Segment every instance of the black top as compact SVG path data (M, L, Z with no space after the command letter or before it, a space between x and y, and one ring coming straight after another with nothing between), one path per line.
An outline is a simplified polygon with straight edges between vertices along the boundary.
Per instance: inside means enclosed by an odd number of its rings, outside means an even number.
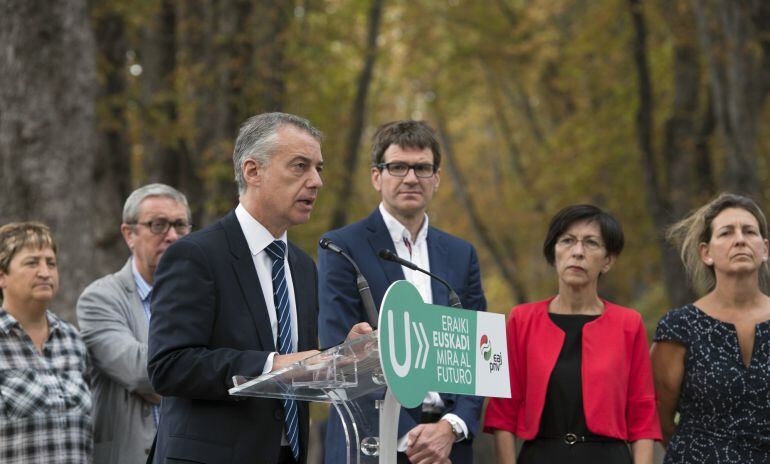
M678 406L680 421L667 449L665 463L740 463L745 464L770 463L770 320L756 325L754 346L751 360L748 366L744 365L734 325L711 317L691 303L681 308L669 311L659 322L654 341L672 341L685 346L684 374Z
M586 424L583 405L581 365L582 365L582 330L584 325L599 317L586 315L569 315L548 313L551 320L565 332L565 339L556 364L553 370L548 384L545 403L541 418L538 437L559 437L569 433L586 436L590 434Z
M549 380L538 434L535 440L525 442L518 460L522 464L563 463L578 464L632 464L629 449L623 441L599 437L588 430L585 419L583 404L581 367L582 363L582 327L600 316L549 314L550 319L565 333L564 343ZM562 440L566 433L572 433L584 437L599 438L606 441L580 443L569 445Z

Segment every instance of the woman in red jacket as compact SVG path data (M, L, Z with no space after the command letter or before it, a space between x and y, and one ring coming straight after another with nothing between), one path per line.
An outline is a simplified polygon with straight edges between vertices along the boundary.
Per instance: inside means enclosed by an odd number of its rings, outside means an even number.
M639 312L599 299L597 292L598 278L611 268L624 245L623 229L613 216L592 205L574 205L561 210L551 221L543 249L547 261L555 267L558 277L558 294L544 301L514 307L507 323L511 392L511 399L491 398L485 417L485 432L494 433L498 463L517 463L513 435L525 441L518 459L518 463L621 463L652 464L653 440L661 440L646 335Z

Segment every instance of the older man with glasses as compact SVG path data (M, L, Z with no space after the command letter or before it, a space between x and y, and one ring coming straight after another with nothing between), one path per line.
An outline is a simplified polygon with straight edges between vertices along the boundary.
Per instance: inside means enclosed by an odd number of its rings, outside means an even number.
M155 268L167 247L190 232L190 211L186 197L174 188L161 184L150 184L135 190L125 202L121 232L131 252L131 256L121 270L96 280L80 296L77 306L78 321L94 365L94 463L136 464L145 462L152 444L159 418L160 396L156 394L150 383L147 372L148 329L151 316L150 304Z

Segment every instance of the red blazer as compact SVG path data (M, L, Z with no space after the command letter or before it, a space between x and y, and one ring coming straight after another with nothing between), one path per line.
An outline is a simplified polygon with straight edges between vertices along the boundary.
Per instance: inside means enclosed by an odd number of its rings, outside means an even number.
M588 429L595 434L631 441L642 439L661 439L646 333L639 312L604 301L605 310L601 316L585 325L582 334L582 380L584 411ZM548 316L548 306L553 297L544 301L514 307L507 323L507 329L511 399L491 398L485 416L484 431L490 433L495 429L506 430L523 439L534 439L538 433L549 380L564 342L565 334Z

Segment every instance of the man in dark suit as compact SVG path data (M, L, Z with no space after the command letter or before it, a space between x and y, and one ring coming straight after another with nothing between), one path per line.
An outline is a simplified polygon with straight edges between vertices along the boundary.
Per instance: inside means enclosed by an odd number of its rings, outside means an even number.
M240 205L213 225L180 239L166 250L155 273L149 339L148 370L153 387L163 397L154 463L305 463L309 431L307 403L269 399L237 398L227 395L234 375L257 377L317 352L317 272L311 257L285 239L288 227L308 222L321 182L320 173L323 165L319 132L302 118L282 113L267 113L250 118L241 126L233 155ZM350 335L371 331L369 325L355 326Z
M458 294L465 309L486 310L477 257L474 247L468 242L429 226L426 210L439 185L441 151L433 130L422 121L396 121L380 127L373 139L371 179L373 186L381 195L381 203L369 217L338 230L328 232L325 236L348 253L356 262L369 283L374 302L379 307L385 292L392 282L405 279L414 284L428 303L449 305L448 291L439 283L422 274L394 263L380 260L377 256L380 249L393 250L401 257L444 278ZM478 431L482 398L430 392L421 407L403 411L399 420L398 462L439 462L472 463L472 440ZM319 335L323 346L336 344L345 339L345 327L367 319L356 285L355 271L348 262L335 253L319 248ZM341 423L337 415L331 414L326 439L325 464L344 462L345 448Z

